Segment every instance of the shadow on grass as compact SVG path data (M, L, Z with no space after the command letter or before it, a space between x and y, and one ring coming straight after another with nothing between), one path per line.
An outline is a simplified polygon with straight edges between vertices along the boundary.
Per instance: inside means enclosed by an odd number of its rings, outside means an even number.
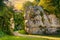
M41 34L37 36L43 36L54 37L60 38L60 34L49 34L51 35L45 34ZM36 35L36 34L35 33L35 35Z
M31 35L43 36L54 37L60 38L60 33L58 34L29 34L24 31L26 30L20 30L19 32L20 34Z

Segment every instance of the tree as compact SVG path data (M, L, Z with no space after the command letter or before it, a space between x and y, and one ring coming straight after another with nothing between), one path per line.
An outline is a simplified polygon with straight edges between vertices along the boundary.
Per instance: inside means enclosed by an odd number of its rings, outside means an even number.
M60 4L60 0L53 0L51 1L52 3L51 2L52 6L56 7L55 8L55 12L59 13L60 11L59 12L60 8L59 9L60 5L59 2Z
M60 4L60 0L41 0L39 4L39 5L45 7L43 8L47 10L51 13L56 13L54 14L59 13L60 13L59 10L60 10L59 6L60 6L59 2Z
M59 4L60 0L41 0L40 3L40 5L44 7L46 9L48 9L54 12L54 10L58 9L59 9ZM59 11L60 10L58 10L58 11Z
M23 6L24 10L26 10L24 9L30 6L34 6L34 4L32 2L28 1L26 2L25 2Z
M23 15L23 11L21 12L15 12L14 16L15 28L14 30L18 31L19 30L24 30L24 20Z
M33 1L34 5L38 5L40 1L41 0L35 0Z
M12 26L11 21L13 21L13 19L11 20L9 19L13 18L13 14L14 12L11 7L7 7L3 2L3 0L0 0L0 22L1 22L0 26L0 30L1 30L6 33L12 34L13 30L11 24Z

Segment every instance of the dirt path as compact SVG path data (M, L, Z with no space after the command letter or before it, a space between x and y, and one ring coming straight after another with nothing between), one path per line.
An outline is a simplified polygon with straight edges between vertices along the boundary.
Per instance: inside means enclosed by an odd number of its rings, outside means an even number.
M60 40L60 38L53 37L45 36L33 35L29 35L21 34L17 32L14 32L15 37L16 36L20 36L31 37L43 38L54 40Z

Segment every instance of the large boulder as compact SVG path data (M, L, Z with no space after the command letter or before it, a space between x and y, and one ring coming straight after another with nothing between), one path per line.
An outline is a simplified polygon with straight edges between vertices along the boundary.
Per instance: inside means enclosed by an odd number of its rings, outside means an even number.
M57 21L59 21L57 17L55 16L57 15L51 14L46 14L48 13L44 11L42 7L38 6L28 6L30 7L26 8L25 14L24 19L25 17L25 25L26 23L25 29L27 33L32 34L45 34L43 33L49 34L53 34L57 33L58 28L57 30L57 28L60 27L59 24L59 22ZM29 8L29 9L28 10L28 8Z

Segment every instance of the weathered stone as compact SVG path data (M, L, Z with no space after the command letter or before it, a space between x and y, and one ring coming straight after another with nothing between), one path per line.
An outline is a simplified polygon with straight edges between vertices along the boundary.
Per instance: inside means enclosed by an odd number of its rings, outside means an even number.
M25 9L27 10L25 16L25 22L26 26L25 29L27 33L32 34L45 34L43 33L49 34L53 34L57 32L57 27L60 27L59 24L59 22L57 21L59 21L56 16L57 15L52 14L48 15L46 13L48 12L46 12L41 8L43 7L37 6L33 6L35 7L31 6L29 9Z

